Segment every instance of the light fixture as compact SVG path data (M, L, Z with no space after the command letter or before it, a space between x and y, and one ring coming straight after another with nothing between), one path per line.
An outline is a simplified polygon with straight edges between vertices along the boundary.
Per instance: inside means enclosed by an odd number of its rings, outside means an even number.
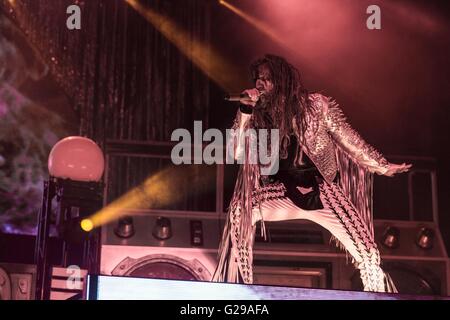
M57 238L62 240L60 245L62 253L58 265L64 267L75 265L83 269L87 269L89 274L98 274L100 268L99 251L101 243L100 230L95 228L93 219L88 218L103 207L103 191L104 187L101 181L104 169L104 157L102 151L96 143L88 138L76 136L70 136L61 140L54 145L49 155L48 161L49 177L44 183L42 204L38 219L38 229L35 246L35 259L37 279L35 289L35 297L39 300L50 299L51 276L48 272L51 263L48 252L48 246L51 242L49 230L53 226L57 232Z
M387 227L384 233L382 240L382 244L386 247L392 249L397 248L399 244L400 232L398 228L389 226L390 227Z
M172 232L171 223L170 219L163 217L158 217L157 219L154 227L152 233L154 237L160 240L165 240L169 239L172 235Z
M430 249L433 247L434 237L434 231L431 229L424 227L419 230L416 241L416 243L420 248L425 249Z
M127 216L119 219L118 224L114 230L114 232L118 237L123 238L129 238L133 236L135 232L133 221L132 217Z
M104 169L104 158L103 153L97 144L90 139L78 136L71 136L63 139L55 144L50 153L48 161L48 167L50 176L57 178L70 179L75 181L98 182L102 177Z

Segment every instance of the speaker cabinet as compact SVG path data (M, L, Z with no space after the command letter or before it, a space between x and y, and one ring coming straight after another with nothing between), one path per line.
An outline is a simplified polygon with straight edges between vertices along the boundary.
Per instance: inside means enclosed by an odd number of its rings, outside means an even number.
M0 263L0 300L34 300L36 280L36 267L33 265L7 263Z

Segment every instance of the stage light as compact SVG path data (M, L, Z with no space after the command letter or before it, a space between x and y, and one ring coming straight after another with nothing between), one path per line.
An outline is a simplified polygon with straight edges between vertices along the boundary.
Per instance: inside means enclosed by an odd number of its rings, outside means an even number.
M434 237L434 231L431 229L424 227L419 230L416 241L416 243L420 248L425 249L430 249L433 247Z
M80 224L82 229L87 232L90 232L93 228L94 226L92 220L88 219L83 219Z
M118 237L123 238L129 238L133 236L135 232L133 221L132 217L127 216L119 219L118 223L115 229L114 228L114 232Z
M89 273L98 273L99 262L98 257L98 252L100 244L100 233L98 229L94 231L94 221L88 216L100 210L103 204L103 185L101 181L104 169L104 160L103 153L94 141L84 137L72 136L63 139L55 144L50 153L48 159L49 179L44 184L42 204L38 219L38 230L35 248L35 261L38 278L36 284L36 297L40 300L49 298L49 292L45 289L51 280L48 273L49 263L48 246L50 242L50 228L53 224L57 232L57 236L62 242L62 257L61 266L66 267L72 264L88 270Z
M388 227L385 231L383 236L382 243L382 244L388 248L392 249L397 248L399 244L400 232L398 228L394 227Z
M94 141L84 137L75 136L71 136L61 140L55 144L50 153L48 161L48 167L50 176L57 178L68 179L76 181L97 182L101 179L104 169L104 157L102 151Z
M215 183L215 166L206 166L201 177L199 175L197 166L191 166L187 167L181 166L170 166L150 176L143 182L139 185L133 188L98 211L87 218L91 220L94 228L117 220L129 214L130 210L135 210L166 207L178 203L182 198L190 194L183 194L175 191L181 185L191 184L191 191L194 191L196 187L202 185L206 190L205 186L212 187Z

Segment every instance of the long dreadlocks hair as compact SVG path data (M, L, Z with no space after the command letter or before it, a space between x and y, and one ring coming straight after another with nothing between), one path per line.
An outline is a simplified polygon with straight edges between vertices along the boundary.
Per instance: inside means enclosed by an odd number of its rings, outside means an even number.
M284 58L271 54L267 54L263 57L252 63L250 68L252 77L256 83L258 76L258 68L263 65L266 65L270 71L272 80L274 87L268 97L266 102L259 108L255 109L254 123L256 127L263 128L274 128L279 129L281 145L280 148L280 158L286 158L291 135L294 134L293 123L294 115L296 119L296 124L299 129L299 136L297 138L300 144L304 142L304 129L306 126L305 113L309 109L310 105L308 98L308 92L304 86L301 78L299 70L289 63Z

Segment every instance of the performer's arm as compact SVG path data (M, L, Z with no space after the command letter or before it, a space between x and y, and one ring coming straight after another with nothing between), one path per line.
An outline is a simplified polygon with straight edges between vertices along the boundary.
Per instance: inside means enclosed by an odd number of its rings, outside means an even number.
M253 110L259 98L260 94L259 90L253 89L249 89L242 92L251 98L249 99L245 98L241 99L241 103L233 124L232 129L232 133L227 142L227 158L233 158L234 160L243 159L245 148L245 140L246 130L249 126L249 121L252 116ZM231 151L233 153L230 155Z
M390 164L389 163L382 154L364 140L357 131L355 131L347 121L344 114L336 102L328 98L322 96L322 102L324 105L324 113L328 131L340 148L341 148L355 161L373 173L381 175L388 173Z
M237 112L232 128L231 136L227 142L227 153L233 152L231 157L235 160L239 159L243 159L245 138L245 130L248 126L249 121L252 115L252 108L244 105L241 105L240 109Z

